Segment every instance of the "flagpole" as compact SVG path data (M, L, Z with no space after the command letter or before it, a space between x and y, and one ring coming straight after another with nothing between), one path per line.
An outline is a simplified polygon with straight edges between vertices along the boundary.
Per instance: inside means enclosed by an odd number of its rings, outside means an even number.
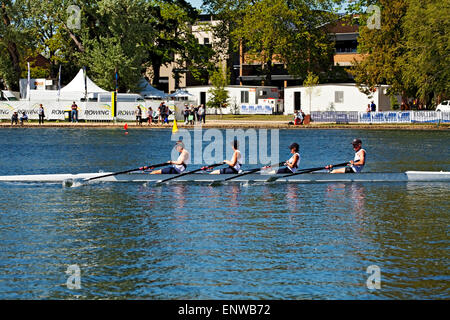
M31 81L30 68L30 64L31 63L27 62L28 71L27 78L27 100L30 101L31 89Z
M61 83L61 64L59 67L58 82L58 102L60 99Z

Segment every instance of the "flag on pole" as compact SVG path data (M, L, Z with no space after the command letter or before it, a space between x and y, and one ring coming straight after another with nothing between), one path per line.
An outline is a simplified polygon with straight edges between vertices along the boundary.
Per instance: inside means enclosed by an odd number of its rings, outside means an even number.
M27 100L30 100L31 88L31 83L30 68L30 64L28 61L27 65L28 69L27 82Z
M172 133L174 133L178 132L178 129L175 117L174 120L172 129Z

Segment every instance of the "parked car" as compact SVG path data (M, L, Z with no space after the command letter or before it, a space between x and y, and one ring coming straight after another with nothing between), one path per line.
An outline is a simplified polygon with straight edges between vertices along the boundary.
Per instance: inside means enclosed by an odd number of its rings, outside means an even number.
M436 111L446 112L450 112L450 100L444 100L446 101L442 101L436 108Z

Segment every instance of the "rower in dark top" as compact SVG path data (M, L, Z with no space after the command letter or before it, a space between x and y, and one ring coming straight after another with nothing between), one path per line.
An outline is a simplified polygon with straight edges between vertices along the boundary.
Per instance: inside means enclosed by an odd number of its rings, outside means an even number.
M211 174L238 174L240 170L242 163L242 157L241 153L238 149L238 141L235 139L232 144L232 145L234 152L231 160L230 161L224 160L223 163L228 165L229 167L218 170L213 171Z
M362 147L362 141L359 139L354 139L352 142L353 148L355 152L355 155L354 160L349 161L348 167L333 170L329 173L360 173L363 169L366 162L366 152ZM325 168L331 170L333 166L331 165L330 165Z
M299 146L297 143L293 143L288 147L291 151L292 157L288 160L287 160L285 164L286 166L287 167L278 169L277 174L286 174L295 173L300 165L300 161Z
M173 165L160 170L156 170L150 173L153 174L178 174L182 173L186 170L188 161L189 161L189 153L185 148L184 150L184 145L182 141L178 141L176 144L176 149L180 154L177 160L175 161L168 161L167 163Z

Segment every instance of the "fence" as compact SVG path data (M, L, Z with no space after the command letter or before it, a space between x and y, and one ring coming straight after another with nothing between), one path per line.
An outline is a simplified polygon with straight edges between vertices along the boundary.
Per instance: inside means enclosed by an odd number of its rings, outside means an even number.
M392 111L386 112L372 112L368 113L358 112L338 112L329 111L325 112L311 112L311 121L318 122L354 123L439 123L439 122L443 123L450 122L450 112L420 111L416 111L396 112Z
M113 121L112 107L110 103L84 102L77 102L78 108L78 119L92 122ZM11 120L12 112L17 112L21 116L22 112L25 112L30 120L37 120L39 107L40 103L36 103L32 101L12 101L10 102L0 102L0 120ZM143 118L146 118L146 111L151 107L153 111L156 111L159 105L159 101L147 101L143 102L122 102L118 103L116 113L116 120L121 121L134 121L136 118L135 113L138 105L140 106L143 114ZM63 121L67 120L71 109L72 101L41 101L44 108L45 120ZM171 101L166 103L170 110L176 114L177 119L183 119L181 112L183 108L182 102L175 102ZM170 115L169 120L173 120L173 115Z

